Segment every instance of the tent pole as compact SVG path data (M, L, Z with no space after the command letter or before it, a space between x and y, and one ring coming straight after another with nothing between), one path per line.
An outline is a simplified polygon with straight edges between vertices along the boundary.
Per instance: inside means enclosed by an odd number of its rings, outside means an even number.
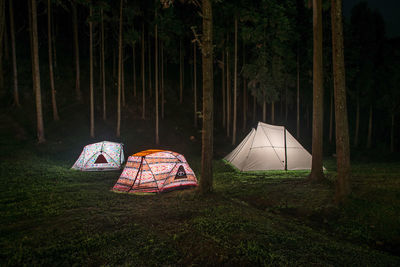
M286 129L284 126L284 142L285 158L285 171L287 171L287 150L286 135Z
M141 159L140 165L138 169L138 171L136 175L132 185L128 191L127 191L128 193L132 190L138 176L140 171L141 171L143 162L143 160L145 156L142 156Z

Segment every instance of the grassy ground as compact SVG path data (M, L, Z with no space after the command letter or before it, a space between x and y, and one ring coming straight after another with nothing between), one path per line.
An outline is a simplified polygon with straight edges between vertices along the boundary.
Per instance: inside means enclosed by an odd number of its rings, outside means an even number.
M84 144L91 142L84 127L84 120L77 115L74 120L48 125L48 143L39 146L29 139L29 132L22 127L15 121L5 115L0 118L3 125L0 129L0 260L3 265L127 265L133 266L164 265L292 265L341 266L345 265L366 266L400 266L400 165L396 163L353 163L353 193L347 205L337 208L332 203L335 175L333 159L325 160L327 180L323 183L313 184L306 182L307 172L272 172L243 174L236 171L217 158L214 165L215 179L215 192L208 196L200 196L193 190L177 191L158 195L142 196L112 193L110 190L118 178L120 172L86 173L70 170ZM182 130L183 123L169 126L170 135L163 134L164 148L173 148L178 152L184 153L195 172L199 174L200 165L198 132L191 130ZM127 155L145 148L151 148L151 134L144 134L151 125L134 120L131 127L125 125L122 141L126 144ZM113 134L106 131L110 126L98 124L99 140L108 138ZM190 141L189 135L197 137L196 141Z

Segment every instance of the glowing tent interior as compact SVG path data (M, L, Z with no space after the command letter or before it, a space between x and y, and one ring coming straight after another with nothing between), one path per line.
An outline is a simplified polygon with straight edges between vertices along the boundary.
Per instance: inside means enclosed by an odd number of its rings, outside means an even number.
M83 150L78 159L72 167L74 169L85 171L95 171L116 170L120 169L122 164L124 161L123 144L114 142L103 141L85 146Z
M120 177L114 186L113 191L133 193L159 193L177 189L181 189L189 187L197 186L197 179L192 169L191 169L184 156L178 153L170 151L152 149L136 153L129 157L125 167Z
M241 171L285 170L298 170L311 169L312 156L283 126L277 126L259 122L257 128L252 130L236 148L224 158L227 161Z

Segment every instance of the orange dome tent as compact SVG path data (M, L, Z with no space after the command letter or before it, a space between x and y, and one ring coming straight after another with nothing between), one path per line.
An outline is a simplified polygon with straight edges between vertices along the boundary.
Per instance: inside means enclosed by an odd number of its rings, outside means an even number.
M152 192L158 193L177 189L181 189L194 186L197 186L197 180L195 175L183 155L176 152L152 149L139 152L129 157L125 167L120 177L114 186L112 190L115 191L131 193L148 193Z

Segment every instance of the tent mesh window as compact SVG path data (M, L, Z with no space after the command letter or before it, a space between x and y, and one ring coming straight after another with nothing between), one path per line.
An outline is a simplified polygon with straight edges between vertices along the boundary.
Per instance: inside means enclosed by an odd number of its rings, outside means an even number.
M188 178L187 177L186 173L182 165L180 166L179 166L178 170L175 176L175 180L180 179Z
M108 163L108 162L104 156L102 155L104 154L100 154L97 158L95 162L95 164L99 164Z

